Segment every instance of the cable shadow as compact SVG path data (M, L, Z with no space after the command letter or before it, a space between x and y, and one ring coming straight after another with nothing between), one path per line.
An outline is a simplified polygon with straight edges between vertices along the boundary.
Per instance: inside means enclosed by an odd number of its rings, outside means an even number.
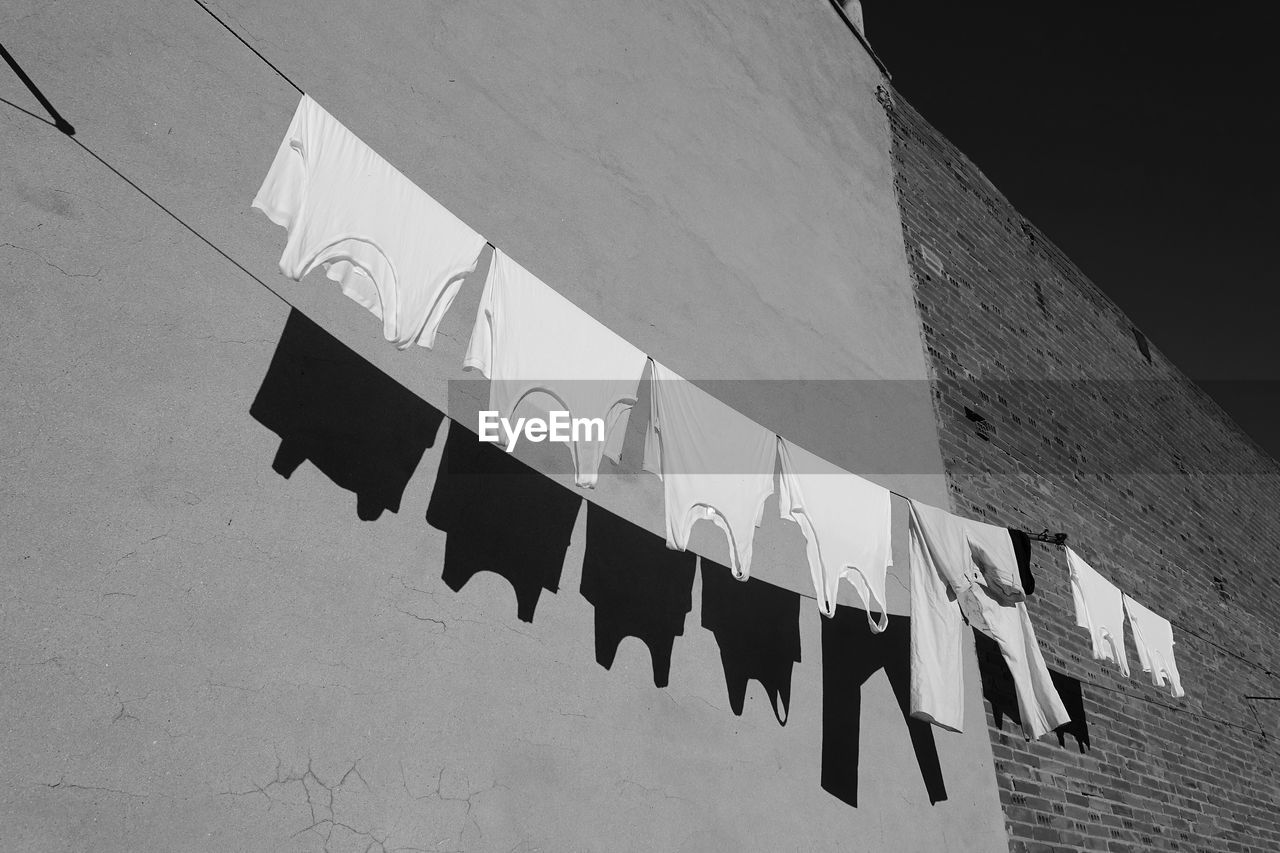
M824 790L851 806L858 806L861 703L863 685L877 670L884 669L905 724L931 805L946 800L947 793L931 724L910 717L910 618L903 616L892 616L885 631L878 635L871 632L866 611L857 608L837 606L835 617L822 619L823 725L821 784Z
M522 463L494 444L482 442L469 430L451 421L426 517L427 523L447 534L442 580L456 593L474 576L485 570L502 576L513 586L517 601L517 617L531 623L542 589L557 593L564 560L582 499L577 494Z
M667 549L663 539L593 504L588 504L585 551L580 592L595 609L595 646L597 662L607 670L611 668L621 641L626 637L637 637L648 647L652 661L654 685L660 688L668 686L674 640L683 634L686 614L692 610L692 589L696 565L696 554Z
M753 679L763 686L777 721L785 726L789 713L793 667L801 660L799 618L801 597L796 593L753 578L743 581L735 580L729 568L701 557L702 593L702 626L713 633L719 647L731 709L735 715L742 716L748 682Z
M250 416L278 435L282 441L271 467L287 480L304 461L309 461L335 484L357 495L357 516L363 520L376 520L385 509L397 513L406 487L427 448L433 444L444 415L330 335L300 312L291 310L266 375L250 409Z
M995 726L1001 730L1007 717L1018 729L1022 725L1013 678L996 641L975 629L974 634L984 697L990 706ZM1084 706L1082 684L1078 679L1050 668L1050 677L1070 717L1070 722L1053 730L1061 747L1066 745L1067 734L1074 738L1079 752L1083 753L1090 749L1088 721Z
M44 117L30 111L4 98L0 98L0 103L7 105L13 109L56 129L59 129L56 123Z
M0 43L0 55L10 67L18 78L44 108L54 120L51 124L60 131L69 136L74 136L75 128L60 114L18 64L9 52ZM36 118L41 118L20 107L10 104L16 108Z

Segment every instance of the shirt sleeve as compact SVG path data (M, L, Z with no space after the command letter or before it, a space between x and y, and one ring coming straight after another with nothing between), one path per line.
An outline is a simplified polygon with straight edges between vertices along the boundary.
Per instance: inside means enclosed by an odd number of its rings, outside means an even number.
M251 206L262 211L276 224L291 230L301 210L304 194L307 171L306 159L308 154L305 136L307 97L303 96L277 152L274 160Z

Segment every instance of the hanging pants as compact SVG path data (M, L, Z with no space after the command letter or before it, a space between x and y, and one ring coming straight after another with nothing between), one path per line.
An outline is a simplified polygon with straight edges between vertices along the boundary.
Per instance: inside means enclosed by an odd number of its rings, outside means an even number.
M959 733L963 728L963 625L965 620L996 642L1013 678L1024 734L1032 740L1071 720L1051 680L1024 603L1002 604L993 597L975 564L965 520L936 508L912 502L909 529L909 550L911 566L911 716Z

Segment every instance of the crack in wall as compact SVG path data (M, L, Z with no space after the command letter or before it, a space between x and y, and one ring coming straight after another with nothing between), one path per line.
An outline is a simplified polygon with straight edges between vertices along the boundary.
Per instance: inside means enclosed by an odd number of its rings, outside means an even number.
M0 243L0 247L10 247L23 252L33 255L45 264L61 273L64 276L70 278L90 278L95 279L101 274L103 267L99 266L97 270L92 273L73 273L50 261L40 253L32 249L12 243L7 242L5 243Z
M448 768L442 766L437 775L433 789L423 794L416 794L410 789L403 762L400 762L401 782L405 793L414 801L425 801L434 800L440 802L464 803L466 807L463 817L463 825L457 834L455 853L464 849L462 840L468 825L474 826L481 840L485 837L483 829L472 812L474 807L473 798L497 789L507 790L506 786L494 782L487 787L478 789L471 789L469 779L466 780L468 793L464 796L453 796L444 794L444 776Z
M359 766L363 758L354 759L341 775L323 774L315 769L313 758L309 753L304 769L288 769L277 751L275 771L271 779L261 783L255 782L245 789L221 791L218 795L233 798L261 796L267 803L268 812L278 806L306 807L306 824L290 834L290 839L311 834L321 839L325 853L337 849L351 849L351 841L363 842L363 853L428 853L460 853L465 847L462 839L472 827L483 842L484 832L474 812L476 797L504 786L496 783L474 790L466 780L464 796L451 792L446 778L447 768L440 769L430 790L419 792L412 790L403 761L399 763L403 792L414 802L462 803L461 825L449 851L438 844L428 847L393 842L394 830L375 824L364 825L343 812L338 795L354 790L375 791ZM301 800L289 798L289 791L301 795Z

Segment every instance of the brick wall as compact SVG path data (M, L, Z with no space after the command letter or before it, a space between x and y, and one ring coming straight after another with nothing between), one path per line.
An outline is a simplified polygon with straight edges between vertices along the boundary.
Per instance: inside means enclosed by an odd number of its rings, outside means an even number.
M1186 698L1175 700L1141 673L1129 628L1125 628L1132 678L1090 657L1086 631L1076 627L1063 552L1039 543L1033 556L1037 587L1029 605L1044 654L1065 698L1079 697L1071 729L1027 744L1010 712L1003 664L979 643L997 779L1012 851L1109 850L1280 851L1280 702L1243 698L1280 695L1280 467L1152 345L1144 355L1130 320L1001 195L973 165L896 93L880 91L894 132L895 181L932 377L935 407L955 511L999 524L1066 532L1075 550L1124 590L1172 620Z

